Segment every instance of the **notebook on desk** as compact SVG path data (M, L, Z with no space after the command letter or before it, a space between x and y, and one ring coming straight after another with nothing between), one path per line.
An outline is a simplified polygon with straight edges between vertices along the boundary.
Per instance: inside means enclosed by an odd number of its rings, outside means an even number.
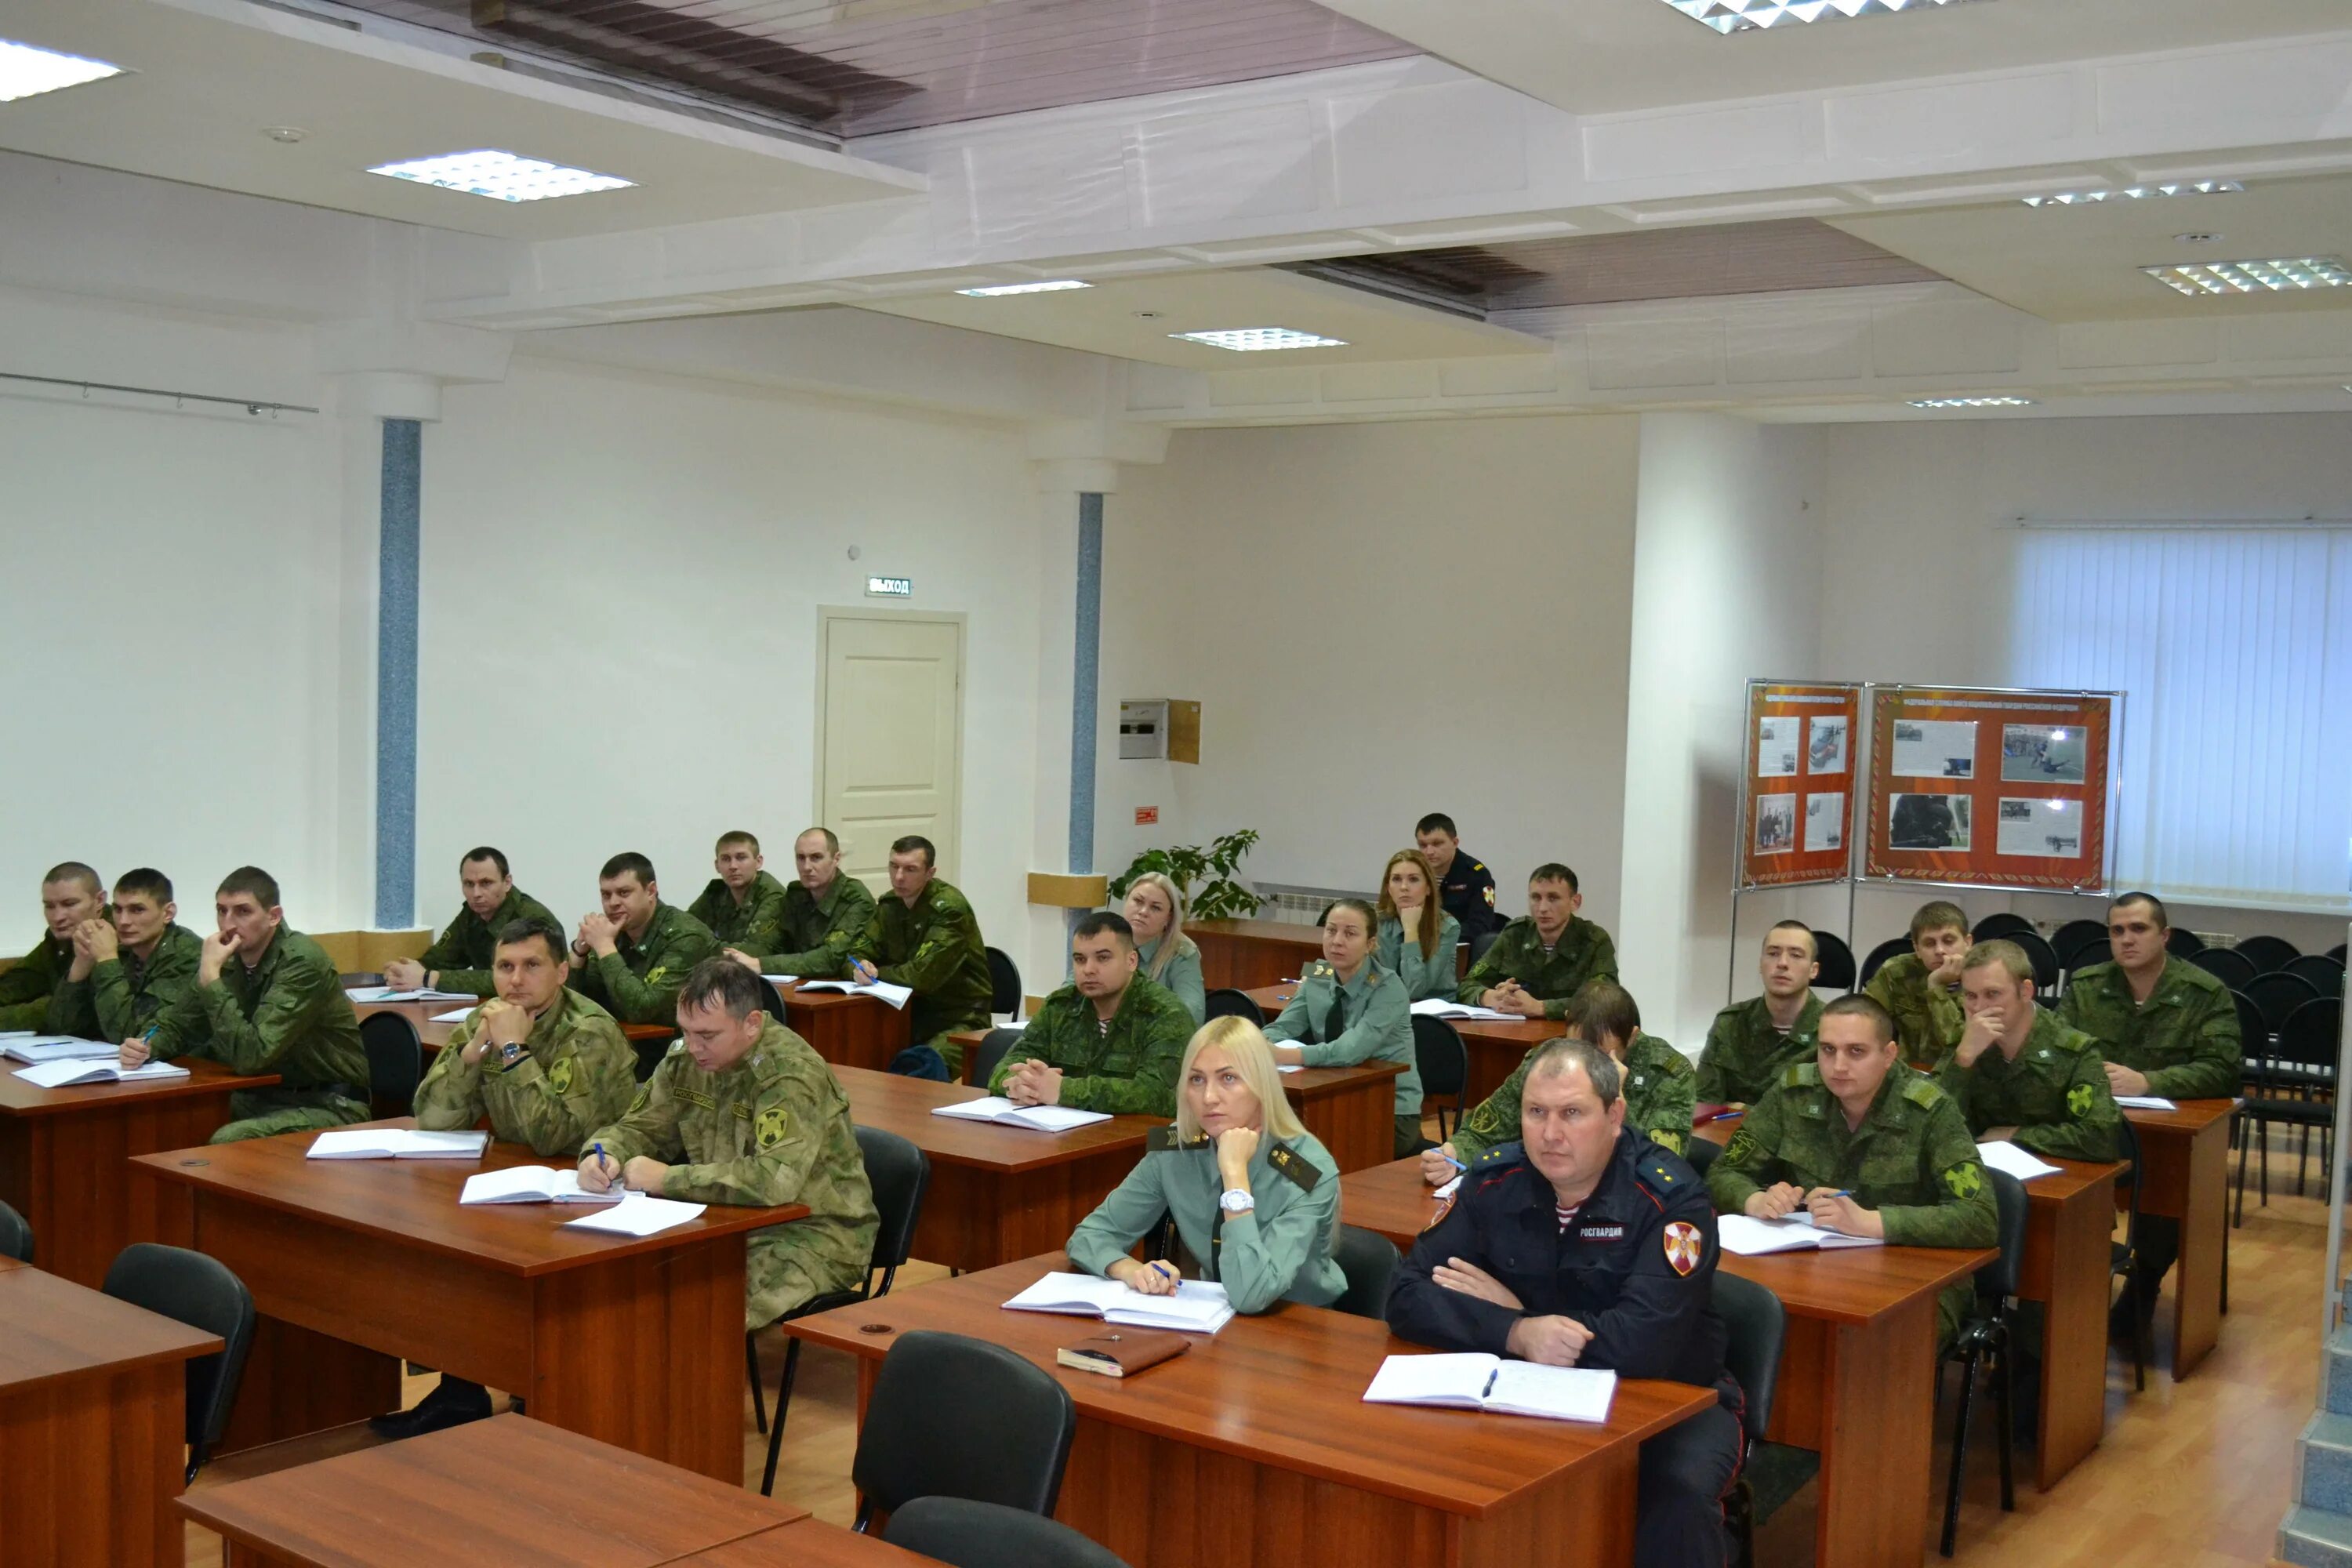
M588 1191L580 1186L577 1169L526 1165L469 1175L458 1199L461 1205L541 1203L607 1205L620 1203L626 1195L626 1189L610 1188L601 1193Z
M992 1096L933 1108L931 1115L1013 1126L1049 1132L1061 1132L1089 1124L1112 1120L1109 1113L1056 1106L1018 1106L1005 1097Z
M396 1128L331 1130L317 1134L305 1157L315 1160L353 1160L436 1158L478 1158L486 1150L490 1135L483 1131L427 1131Z
M152 1061L134 1068L123 1068L111 1060L69 1058L45 1062L17 1069L16 1076L40 1088L50 1089L100 1083L164 1081L190 1078L189 1069L172 1062Z
M1722 1250L1740 1256L1759 1256L1805 1249L1829 1250L1884 1246L1882 1238L1856 1237L1817 1227L1802 1210L1780 1220L1760 1220L1743 1215L1722 1215L1717 1217L1718 1240Z
M110 1059L116 1057L120 1048L115 1043L59 1036L44 1036L27 1032L6 1037L5 1044L0 1044L0 1056L32 1065L70 1060Z
M1181 1281L1174 1295L1147 1295L1117 1281L1080 1273L1054 1272L1002 1304L1007 1310L1095 1317L1117 1325L1213 1334L1234 1316L1223 1284L1191 1279Z
M1425 1405L1596 1424L1607 1421L1617 1380L1614 1371L1543 1365L1480 1352L1388 1355L1362 1397L1365 1402Z

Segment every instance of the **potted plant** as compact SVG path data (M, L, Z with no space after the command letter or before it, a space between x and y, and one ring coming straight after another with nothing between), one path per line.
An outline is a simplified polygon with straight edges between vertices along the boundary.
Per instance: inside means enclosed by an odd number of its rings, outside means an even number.
M1124 872L1108 884L1112 900L1120 900L1139 874L1155 871L1170 876L1182 892L1187 920L1249 919L1269 900L1260 898L1236 879L1240 862L1260 837L1255 829L1241 829L1216 838L1205 847L1184 846L1149 849L1137 856Z

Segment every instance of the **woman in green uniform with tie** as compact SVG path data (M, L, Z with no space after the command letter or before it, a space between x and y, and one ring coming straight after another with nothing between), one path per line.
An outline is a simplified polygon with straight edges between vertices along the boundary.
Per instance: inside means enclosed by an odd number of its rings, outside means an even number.
M1132 931L1139 962L1139 973L1171 990L1184 1006L1197 1026L1205 1016L1205 987L1199 948L1182 931L1183 910L1181 897L1172 879L1160 872L1143 872L1129 886L1120 910Z
M1372 957L1376 924L1373 910L1366 901L1353 898L1336 900L1326 912L1323 931L1324 962L1309 965L1290 1003L1265 1032L1278 1063L1318 1067L1352 1065L1378 1058L1403 1063L1405 1069L1395 1084L1395 1155L1401 1158L1419 1149L1423 1089L1417 1068L1408 1002L1403 984Z
M1417 849L1402 849L1392 855L1384 868L1374 958L1404 984L1409 1003L1437 996L1452 1002L1459 987L1456 952L1461 940L1460 921L1444 910L1437 891L1437 879L1425 857Z

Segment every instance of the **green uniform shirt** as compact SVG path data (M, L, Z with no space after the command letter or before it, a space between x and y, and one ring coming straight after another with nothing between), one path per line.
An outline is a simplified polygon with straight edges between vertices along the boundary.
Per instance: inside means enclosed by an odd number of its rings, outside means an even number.
M1810 992L1795 1026L1784 1036L1775 1028L1762 995L1722 1009L1713 1021L1697 1066L1696 1098L1699 1102L1751 1104L1761 1098L1789 1067L1814 1062L1822 1003Z
M822 898L814 897L796 880L785 888L778 933L770 947L757 947L740 942L732 944L759 961L761 972L811 979L847 977L847 952L872 922L876 907L875 896L858 878L839 873Z
M58 1034L70 1033L68 1014L56 1006L58 991L76 954L71 940L60 942L46 934L24 958L0 974L0 1030L25 1030Z
M990 1092L1000 1093L1013 1068L1023 1060L1038 1059L1064 1072L1058 1104L1074 1109L1173 1118L1175 1112L1176 1079L1182 1054L1196 1026L1172 993L1139 973L1129 982L1106 1030L1098 1022L1094 1002L1067 985L1047 997L991 1076Z
M564 928L543 904L512 887L488 921L483 921L467 905L418 959L436 989L486 998L496 994L492 972L497 933L517 920L530 919L544 921L561 933Z
M1401 921L1393 917L1382 919L1379 923L1373 957L1404 983L1409 1002L1434 998L1456 1000L1461 983L1457 980L1456 955L1461 937L1461 925L1454 916L1441 912L1436 955L1424 959L1421 941L1405 942Z
M202 941L192 931L174 923L167 926L148 958L142 961L127 947L119 947L117 958L95 964L85 981L60 980L57 999L68 1026L57 1031L118 1042L143 1033L165 1009L194 987L201 959Z
M850 949L849 957L874 965L881 981L911 988L915 994L909 1005L911 1037L915 1044L931 1044L944 1058L951 1079L961 1079L962 1048L944 1037L950 1030L988 1027L993 987L976 913L959 889L935 878L909 906L895 894L878 900L873 921Z
M1554 1019L1565 1017L1567 1002L1589 981L1598 978L1614 980L1619 976L1612 940L1603 929L1580 916L1573 917L1552 951L1546 952L1531 918L1511 921L1461 982L1455 998L1465 1004L1477 1004L1484 992L1511 979L1545 1003L1544 1016Z
M282 924L257 965L248 969L241 954L229 954L215 984L191 986L157 1016L151 1046L157 1060L192 1054L213 1059L238 1073L277 1073L281 1085L237 1097L267 1109L325 1105L330 1099L365 1107L371 1078L355 1014L334 963L314 941ZM240 1119L254 1114L233 1101L232 1110Z
M592 1132L622 1113L635 1094L635 1056L612 1016L598 1005L566 986L533 1022L524 1042L525 1053L508 1068L494 1050L469 1066L462 1056L483 1025L480 1008L457 1026L420 1083L414 1100L417 1126L425 1131L470 1130L486 1114L498 1140L525 1143L541 1155L573 1158Z
M1395 1082L1395 1115L1418 1119L1423 1099L1405 988L1394 974L1369 957L1343 989L1332 965L1324 960L1308 964L1291 1001L1264 1032L1268 1042L1298 1044L1307 1067L1348 1066L1376 1059L1403 1063L1406 1070ZM1346 1002L1342 1027L1335 1033L1330 1027L1336 1000L1344 989Z
M1882 965L1864 989L1864 994L1885 1007L1894 1019L1905 1060L1932 1068L1940 1064L1957 1044L1966 1026L1965 1014L1954 991L1930 983L1930 973L1916 953L1901 953Z
M2221 981L2178 957L2168 955L2157 984L2145 1004L2134 1002L2128 977L2113 963L2082 970L2071 979L2057 1008L2061 1021L2096 1038L2105 1058L2146 1075L2150 1095L2178 1100L2227 1098L2238 1095L2242 1073L2242 1046L2234 1002Z
M2037 1006L2032 1026L2015 1060L2007 1059L1998 1045L1988 1048L1970 1068L1960 1067L1957 1055L1948 1056L1935 1076L1937 1083L1961 1109L1974 1135L2000 1126L2015 1126L2014 1142L2046 1157L2109 1162L2117 1156L2120 1111L2114 1102L2095 1039L2062 1023L2056 1015Z
M1668 1043L1638 1030L1626 1048L1620 1089L1626 1105L1625 1127L1679 1155L1687 1148L1694 1120L1696 1073L1688 1059ZM1532 1047L1508 1079L1486 1100L1463 1116L1452 1139L1457 1158L1467 1166L1496 1147L1521 1140L1520 1111L1525 1082L1538 1047Z
M1174 994L1195 1027L1205 1022L1205 984L1199 950L1190 938L1178 936L1174 952L1169 954L1166 963L1154 973L1166 937L1138 945L1140 973L1152 979Z
M1236 1312L1259 1314L1286 1300L1315 1306L1328 1306L1344 1292L1347 1280L1331 1254L1338 1216L1339 1180L1336 1163L1318 1140L1305 1132L1287 1142L1262 1138L1247 1166L1255 1210L1240 1215L1223 1214L1219 1202L1224 1190L1213 1148L1205 1137L1188 1148L1177 1148L1173 1127L1155 1135L1140 1163L1078 1226L1066 1246L1071 1261L1077 1268L1102 1277L1167 1215L1172 1216L1183 1245L1201 1264L1203 1276L1222 1282ZM1286 1151L1278 1171L1272 1158L1276 1149Z
M619 932L613 955L579 957L576 953L569 984L626 1024L676 1025L677 997L693 966L719 951L707 928L696 918L665 903L658 903L641 941Z
M714 878L687 911L704 925L721 947L735 947L751 955L764 954L782 946L781 935L786 895L785 887L774 877L761 869L739 902L724 879Z
M807 1217L755 1232L746 1245L746 1329L761 1327L821 1294L858 1289L866 1278L879 1221L845 1094L825 1064L800 1037L772 1018L751 1050L723 1073L698 1068L682 1041L673 1046L620 1118L583 1140L582 1157L600 1142L608 1156L622 1163L642 1154L671 1165L660 1195L683 1201L759 1206L804 1204Z

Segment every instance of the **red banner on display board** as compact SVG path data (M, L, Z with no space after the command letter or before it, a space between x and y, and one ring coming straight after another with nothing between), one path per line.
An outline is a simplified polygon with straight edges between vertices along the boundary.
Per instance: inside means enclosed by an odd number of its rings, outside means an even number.
M1864 878L2093 893L2105 890L2113 728L2118 694L1887 686L1874 690L1869 781L1870 830L1864 859Z
M1854 821L1861 687L1853 684L1753 681L1748 683L1744 743L1742 832L1738 850L1735 890L1845 880L1851 873L1851 828Z

